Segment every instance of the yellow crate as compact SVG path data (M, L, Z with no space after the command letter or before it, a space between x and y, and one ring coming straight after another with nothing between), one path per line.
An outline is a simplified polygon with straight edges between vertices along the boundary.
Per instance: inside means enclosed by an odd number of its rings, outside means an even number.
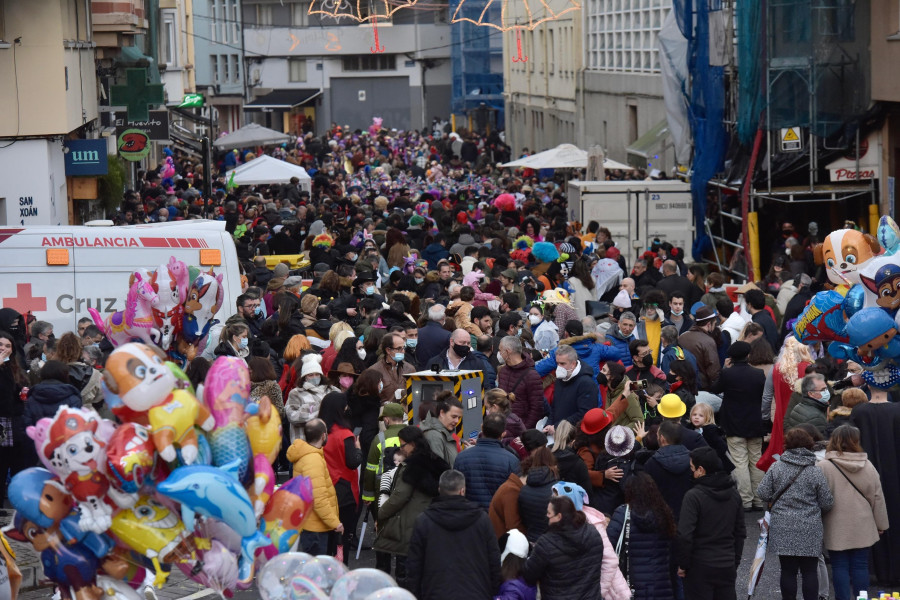
M304 269L310 267L310 262L305 254L298 254L294 255L277 255L265 256L267 268L272 269L279 263L287 263L291 269Z

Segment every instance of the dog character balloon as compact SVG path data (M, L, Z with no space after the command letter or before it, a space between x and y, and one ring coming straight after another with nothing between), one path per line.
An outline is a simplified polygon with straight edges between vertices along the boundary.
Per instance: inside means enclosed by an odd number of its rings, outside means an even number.
M177 388L176 376L164 365L164 358L158 350L144 344L127 344L115 350L109 357L104 374L104 380L110 391L118 396L126 407L137 414L145 414L153 442L160 456L171 463L177 456L175 444L180 445L183 461L187 464L193 463L198 454L198 442L194 424L209 432L213 429L215 422L206 407L196 400L190 392Z
M814 257L817 264L824 264L830 281L837 286L843 286L847 288L860 283L859 270L869 261L880 253L881 249L877 239L872 236L853 229L842 229L831 232L822 244L816 244L813 248Z
M184 305L184 313L182 331L183 339L192 344L196 344L206 337L210 328L216 321L212 318L222 306L224 299L223 274L216 275L211 269L208 273L202 271L192 283Z

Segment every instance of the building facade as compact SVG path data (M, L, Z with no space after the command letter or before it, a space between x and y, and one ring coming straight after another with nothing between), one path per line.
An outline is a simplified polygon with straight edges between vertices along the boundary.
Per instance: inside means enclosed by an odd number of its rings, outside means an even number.
M245 91L242 17L241 0L193 0L194 18L194 41L196 89L205 95L207 106L213 108L215 120L214 134L234 131L243 125L243 108Z
M287 133L314 131L321 134L332 122L355 130L368 128L374 117L382 117L384 127L402 130L421 129L436 115L448 116L450 108L451 67L450 62L450 30L445 9L402 9L377 23L379 53L373 53L376 29L369 23L360 24L349 17L338 19L309 13L309 1L242 0L247 84L250 100L245 106L246 119ZM361 10L378 10L388 4L372 2L369 6L362 0ZM357 4L344 0L340 11L356 10Z

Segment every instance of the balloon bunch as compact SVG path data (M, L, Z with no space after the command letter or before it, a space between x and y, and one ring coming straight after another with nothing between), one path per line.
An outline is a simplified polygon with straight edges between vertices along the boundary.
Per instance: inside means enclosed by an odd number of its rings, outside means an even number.
M261 570L258 577L258 587L261 598L267 600L415 600L415 596L406 590L397 586L396 582L387 574L377 569L363 568L350 571L339 561L329 556L313 556L299 551L280 555L267 563Z
M45 575L60 587L63 597L77 600L130 599L149 579L161 587L173 567L178 567L190 578L226 596L251 584L257 566L291 549L313 502L311 481L297 476L276 490L271 462L278 454L282 438L281 419L267 398L249 403L250 381L247 365L236 357L219 357L196 392L181 370L156 346L126 342L111 353L103 377L104 397L122 425L104 419L91 409L61 406L52 418L45 418L26 430L44 466L25 470L13 476L7 495L17 512L8 535L22 541L29 541L41 555Z
M160 266L153 272L137 271L130 276L125 310L113 313L105 319L93 308L88 309L95 323L115 347L133 341L156 345L172 358L184 366L205 348L210 328L218 322L213 318L222 306L224 299L223 275L215 275L212 269L205 273L196 267L191 267L171 256L168 263Z
M836 286L834 290L822 291L814 296L793 326L794 336L803 343L828 342L828 353L833 357L858 363L863 369L863 379L871 387L886 389L900 384L900 339L896 338L900 325L900 235L900 229L890 216L881 216L876 238L852 229L837 230L827 236L824 243L814 247L816 262L825 266L830 281Z

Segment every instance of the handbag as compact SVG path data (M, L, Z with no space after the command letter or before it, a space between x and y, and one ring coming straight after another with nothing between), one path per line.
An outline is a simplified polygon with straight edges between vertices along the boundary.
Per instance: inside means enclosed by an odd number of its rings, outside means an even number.
M621 572L625 577L626 581L633 597L635 590L630 580L629 563L630 520L630 506L626 504L626 508L622 530L618 539L615 551L619 559L619 567Z

